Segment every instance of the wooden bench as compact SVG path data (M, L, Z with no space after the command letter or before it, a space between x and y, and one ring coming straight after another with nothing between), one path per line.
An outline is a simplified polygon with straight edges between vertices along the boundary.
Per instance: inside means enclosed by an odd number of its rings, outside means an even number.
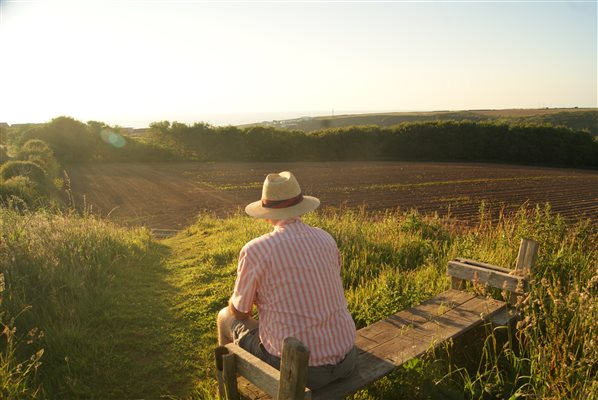
M349 378L338 380L322 388L313 391L306 387L307 365L310 351L296 338L287 338L283 344L280 372L233 343L215 349L220 398L237 400L240 396L251 399L340 399L362 388L383 377L409 360L422 355L445 342L487 322L499 325L509 324L516 316L509 304L516 302L516 296L524 293L528 286L528 280L537 255L538 243L522 238L516 269L514 270L461 258L449 261L446 273L451 277L451 289L444 292L416 306L399 312L373 324L358 330L355 344L359 353L356 369ZM509 301L501 301L463 291L465 280L511 292Z

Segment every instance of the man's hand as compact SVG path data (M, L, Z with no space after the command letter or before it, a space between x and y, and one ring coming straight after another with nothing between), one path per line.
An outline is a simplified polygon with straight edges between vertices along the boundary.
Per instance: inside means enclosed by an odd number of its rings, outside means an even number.
M232 303L231 299L230 301L229 299L229 306L228 304L229 309L234 316L236 320L244 320L250 317L251 316L250 312L244 313L236 309Z

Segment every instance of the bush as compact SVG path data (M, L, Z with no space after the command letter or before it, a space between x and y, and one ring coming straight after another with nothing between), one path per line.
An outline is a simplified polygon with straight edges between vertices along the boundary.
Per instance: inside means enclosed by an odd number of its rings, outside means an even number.
M46 142L51 148L56 158L63 163L88 161L92 159L100 139L92 135L88 126L79 121L69 117L58 117L48 123L32 127L24 131L20 138L21 143L30 139L40 139Z
M31 139L25 142L21 148L21 152L26 152L45 153L52 152L50 146L44 141L40 139Z
M5 147L2 145L0 145L0 164L1 164L8 161L9 160L9 156L7 151Z
M0 186L0 204L6 205L10 202L14 202L16 197L28 205L32 205L34 201L41 197L37 190L36 185L31 179L25 176L15 176L3 182Z
M42 168L46 173L48 181L58 176L60 168L52 150L48 144L42 140L38 139L29 139L20 149L17 156L20 160L33 162Z
M28 161L8 161L0 167L0 178L3 182L9 179L19 176L23 176L28 178L37 185L39 189L48 189L48 178L46 173L38 164Z

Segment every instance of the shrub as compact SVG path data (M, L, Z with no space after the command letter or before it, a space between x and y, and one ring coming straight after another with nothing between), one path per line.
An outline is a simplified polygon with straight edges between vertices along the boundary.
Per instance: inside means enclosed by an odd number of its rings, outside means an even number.
M0 178L3 181L19 176L23 176L28 178L36 184L37 184L39 189L46 189L48 186L48 180L46 172L40 166L33 162L27 161L8 161L0 167Z
M15 176L3 182L0 186L0 203L5 205L14 201L16 197L28 205L32 205L34 201L41 197L37 190L36 185L31 179L25 176Z
M43 168L47 175L48 181L57 176L60 168L52 150L48 144L42 140L38 139L30 139L22 146L18 153L18 157L20 160L32 162Z
M7 151L5 147L2 145L0 145L0 164L1 164L8 161L9 160L9 156Z
M40 139L31 139L26 142L25 142L21 148L21 152L28 152L45 153L49 152L51 153L52 151L49 145L44 141Z
M88 161L93 158L93 154L99 142L99 138L95 138L91 133L85 124L72 118L63 116L54 119L48 123L32 127L23 132L20 140L27 141L30 139L41 139L47 143L51 147L56 158L63 163Z

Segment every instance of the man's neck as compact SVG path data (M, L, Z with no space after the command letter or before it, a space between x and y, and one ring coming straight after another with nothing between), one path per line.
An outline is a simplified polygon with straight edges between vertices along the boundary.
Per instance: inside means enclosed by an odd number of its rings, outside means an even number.
M272 223L275 229L278 228L283 228L284 226L292 224L301 220L297 217L292 218L283 220L277 220Z

